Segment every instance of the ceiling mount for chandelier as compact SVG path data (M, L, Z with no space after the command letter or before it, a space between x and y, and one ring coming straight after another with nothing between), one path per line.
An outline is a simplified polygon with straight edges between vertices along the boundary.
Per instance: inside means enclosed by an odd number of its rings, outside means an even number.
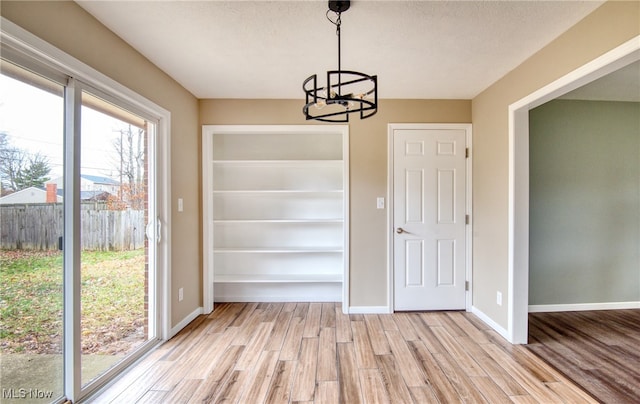
M327 122L348 122L350 113L359 113L361 119L367 118L377 113L377 77L354 71L341 69L341 14L350 8L350 1L328 1L329 9L326 14L330 22L336 26L336 32L338 39L338 69L326 71L326 86L318 87L317 74L312 75L303 82L303 88L306 98L303 112L307 120L315 120ZM335 20L330 18L330 12L335 13Z

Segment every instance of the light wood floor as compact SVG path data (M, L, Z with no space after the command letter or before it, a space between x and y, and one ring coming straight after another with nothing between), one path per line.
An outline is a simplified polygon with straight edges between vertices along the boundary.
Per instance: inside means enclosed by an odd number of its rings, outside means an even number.
M572 379L603 403L640 403L640 310L608 310L604 311L541 313L529 313L529 349Z
M201 316L175 337L154 351L107 390L95 398L95 402L138 403L222 402L239 403L444 403L468 402L491 403L590 403L594 400L523 346L512 346L472 314L463 312L398 313L386 315L343 315L339 303L235 303L216 305L215 311L208 316Z

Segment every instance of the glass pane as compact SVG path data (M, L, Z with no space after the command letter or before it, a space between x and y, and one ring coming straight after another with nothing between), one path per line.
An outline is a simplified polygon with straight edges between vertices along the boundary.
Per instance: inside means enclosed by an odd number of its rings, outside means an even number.
M63 168L63 87L2 60L2 73L0 77L0 168L1 189L0 206L1 233L0 242L0 368L1 390L0 403L48 403L63 396L63 253L58 248L58 240L63 234L63 204L61 195Z
M149 285L153 285L149 269L153 267L153 260L145 234L145 229L150 217L148 184L148 158L149 124L130 113L87 93L83 93L83 105L81 113L81 322L82 382L84 386L127 357L155 336L150 324Z

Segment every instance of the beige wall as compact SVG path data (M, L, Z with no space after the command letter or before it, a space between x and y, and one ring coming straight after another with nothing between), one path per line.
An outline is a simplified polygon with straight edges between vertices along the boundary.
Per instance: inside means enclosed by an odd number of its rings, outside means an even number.
M474 306L506 329L508 310L511 303L508 299L508 145L508 106L608 51L640 34L640 2L623 2L611 1L606 3L518 67L473 99L474 158L473 162L474 194L474 252L473 256L474 270ZM503 306L496 305L496 291L503 291Z
M171 299L172 309L171 318L172 326L201 306L201 293L200 276L201 272L200 235L196 230L200 222L200 217L198 149L198 114L196 98L72 1L42 2L15 2L2 0L0 11L1 15L37 36L166 109L171 112L171 165L173 210L172 215L172 294ZM184 198L184 213L177 213L175 200L179 197ZM185 296L183 302L178 302L176 290L184 286Z
M381 100L378 114L366 120L359 120L356 116L350 124L350 271L351 275L350 306L387 306L387 250L386 241L387 227L386 210L376 210L376 197L387 195L387 123L431 123L435 122L458 123L469 123L471 119L471 103L467 100ZM200 124L293 124L318 123L305 121L302 112L303 100L200 100Z

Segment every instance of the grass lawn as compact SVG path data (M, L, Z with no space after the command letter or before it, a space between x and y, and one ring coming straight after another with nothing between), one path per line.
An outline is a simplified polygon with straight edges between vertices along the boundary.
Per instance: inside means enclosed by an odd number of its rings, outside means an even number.
M41 252L0 250L0 353L27 353L50 354L62 352L62 284L62 253L58 251ZM144 248L139 250L110 252L92 251L82 251L81 301L82 309L82 354L94 353L115 354L127 351L131 345L144 339Z

